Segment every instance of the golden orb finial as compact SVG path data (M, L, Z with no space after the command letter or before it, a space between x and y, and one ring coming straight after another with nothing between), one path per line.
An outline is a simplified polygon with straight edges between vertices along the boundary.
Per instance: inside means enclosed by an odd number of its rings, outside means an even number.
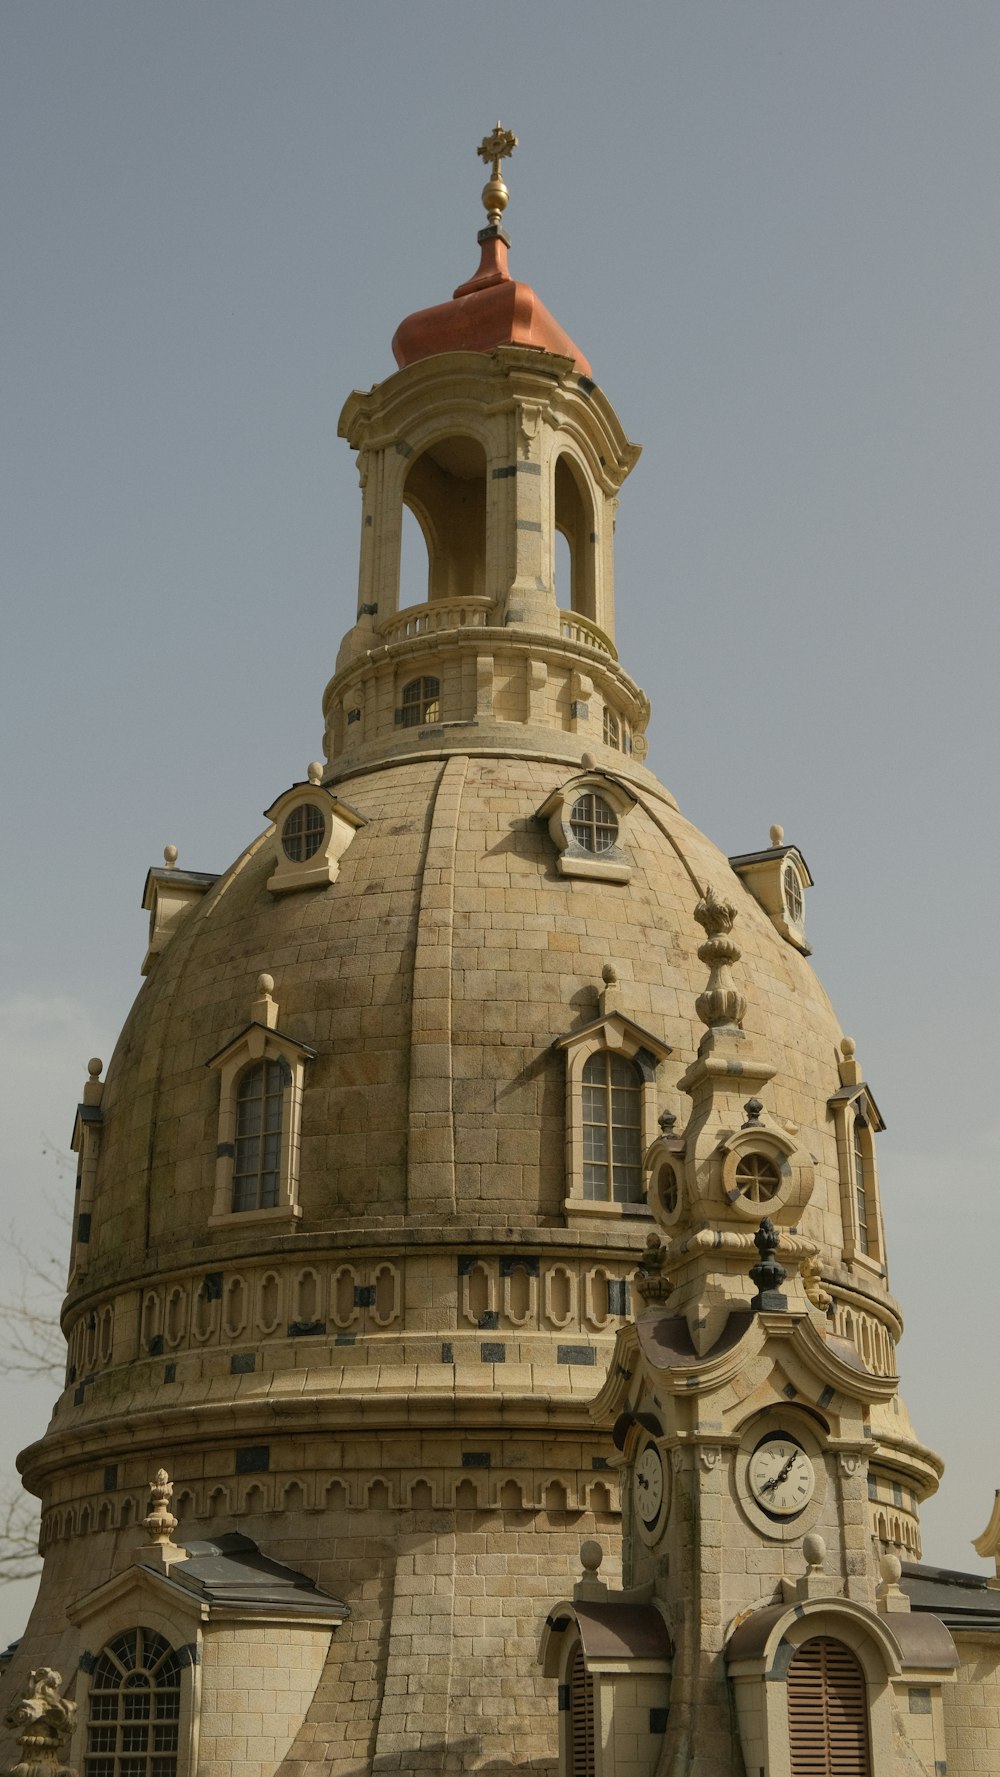
M499 119L493 132L484 138L477 151L484 162L491 163L491 176L482 193L482 201L487 212L488 226L499 227L501 217L509 199L508 189L501 175L501 160L511 156L519 141L512 131L504 129Z

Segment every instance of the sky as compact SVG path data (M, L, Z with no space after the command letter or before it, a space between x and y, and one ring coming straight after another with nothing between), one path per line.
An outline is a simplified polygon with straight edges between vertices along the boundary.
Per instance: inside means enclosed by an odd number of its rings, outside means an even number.
M321 694L355 605L359 510L356 468L336 426L343 399L393 370L389 341L405 313L443 299L476 268L483 168L474 149L499 116L520 138L507 170L512 263L583 349L643 457L622 492L617 535L618 650L653 699L649 763L696 823L729 855L763 847L775 820L809 860L812 957L887 1119L878 1154L893 1288L907 1317L900 1374L918 1434L946 1457L946 1482L923 1514L925 1560L985 1572L969 1543L987 1523L1000 1470L995 1391L1000 1112L996 1097L997 623L1000 436L1000 244L998 221L1000 7L961 0L730 0L501 0L487 9L459 0L170 0L8 0L0 9L0 181L3 197L0 471L4 615L0 694L5 797L0 1062L5 1232L0 1289L15 1294L29 1254L64 1251L73 1173L62 1161L90 1054L107 1058L141 978L144 873L174 842L183 868L220 871L262 826L261 812L321 749ZM0 1469L45 1426L48 1390L4 1380ZM22 1627L30 1588L0 1591L0 1643Z

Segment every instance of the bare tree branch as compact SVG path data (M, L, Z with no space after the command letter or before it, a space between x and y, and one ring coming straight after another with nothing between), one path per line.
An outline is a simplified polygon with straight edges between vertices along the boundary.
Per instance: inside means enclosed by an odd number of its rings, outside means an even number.
M0 1492L0 1585L35 1578L41 1572L41 1559L38 1553L39 1515L39 1502L21 1490L17 1481L6 1485Z

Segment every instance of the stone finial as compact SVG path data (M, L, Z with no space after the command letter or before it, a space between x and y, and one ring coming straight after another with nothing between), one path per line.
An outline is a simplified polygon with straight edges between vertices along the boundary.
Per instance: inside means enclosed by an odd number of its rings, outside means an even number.
M168 1510L174 1489L166 1469L160 1468L149 1485L150 1500L148 1513L144 1520L144 1527L149 1534L151 1543L164 1545L171 1543L173 1531L177 1528L177 1518Z
M78 1777L74 1769L61 1763L60 1753L73 1732L77 1706L60 1695L62 1681L60 1673L52 1668L40 1667L30 1671L24 1691L5 1717L5 1725L15 1732L22 1756L10 1770L10 1777Z
M677 1117L675 1113L668 1109L664 1109L659 1115L657 1121L661 1132L665 1137L671 1135L677 1123Z
M671 1293L672 1285L664 1270L667 1252L658 1233L654 1231L647 1235L646 1244L633 1280L637 1294L647 1303L664 1301Z
M307 768L307 778L310 784L317 786L321 784L323 773L323 766L321 762L315 760L310 762Z
M169 843L164 846L163 851L164 863L167 869L172 869L176 866L178 855L178 850L177 846Z
M911 1607L911 1601L901 1588L902 1564L898 1556L890 1551L884 1551L880 1558L879 1567L881 1582L877 1589L877 1602L880 1612L908 1612Z
M732 903L719 898L710 884L694 909L694 917L707 933L707 940L698 948L698 957L709 966L709 980L706 988L697 998L695 1004L699 1018L710 1030L720 1026L741 1026L747 1003L745 998L736 988L730 973L731 965L740 959L741 951L730 935L737 913Z
M802 1545L803 1556L806 1563L807 1571L812 1572L822 1571L826 1557L826 1547L824 1539L816 1533L809 1533L804 1537Z
M277 1003L272 996L275 984L273 976L266 972L261 972L257 978L256 996L251 1005L251 1018L253 1022L264 1025L268 1030L276 1027L278 1011Z
M744 1130L752 1128L759 1125L763 1108L762 1102L753 1095L743 1106L746 1116L746 1120L742 1126Z
M99 1106L102 1099L104 1087L100 1079L103 1066L102 1060L97 1057L92 1057L87 1064L88 1077L83 1089L83 1104L89 1106Z
M604 1551L600 1542L595 1539L587 1539L580 1546L580 1557L582 1576L573 1589L574 1599L597 1598L606 1596L608 1589L605 1583L598 1578L598 1571L604 1558Z
M596 760L594 755L586 750L581 756L581 765L584 770L593 770L596 764Z
M775 849L781 847L784 839L784 830L782 826L778 824L772 824L769 830L770 846Z
M758 1293L751 1301L750 1307L753 1312L786 1312L788 1306L787 1297L781 1293L780 1287L787 1277L787 1270L774 1258L781 1236L770 1217L764 1217L753 1237L759 1256L758 1262L750 1269L751 1280L756 1284Z
M602 987L598 995L600 1014L604 1016L622 1010L622 997L618 972L615 964L609 961L602 966Z
M848 1036L844 1036L839 1045L841 1058L837 1066L842 1086L852 1086L861 1083L861 1070L856 1058L856 1045L853 1039Z
M173 1564L187 1559L187 1551L173 1542L173 1534L179 1522L169 1508L174 1489L166 1469L160 1468L149 1483L149 1508L143 1524L149 1540L138 1552L146 1566L153 1566L167 1572Z

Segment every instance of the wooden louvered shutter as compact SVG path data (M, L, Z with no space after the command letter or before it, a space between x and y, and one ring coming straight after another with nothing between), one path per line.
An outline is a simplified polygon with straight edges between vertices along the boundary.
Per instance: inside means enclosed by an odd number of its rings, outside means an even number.
M871 1777L867 1692L864 1672L853 1652L845 1645L829 1637L817 1637L802 1644L792 1656L787 1674L790 1764L791 1777Z
M585 1665L582 1647L578 1642L571 1661L569 1679L570 1700L569 1719L569 1756L568 1777L595 1777L595 1733L593 1680Z

